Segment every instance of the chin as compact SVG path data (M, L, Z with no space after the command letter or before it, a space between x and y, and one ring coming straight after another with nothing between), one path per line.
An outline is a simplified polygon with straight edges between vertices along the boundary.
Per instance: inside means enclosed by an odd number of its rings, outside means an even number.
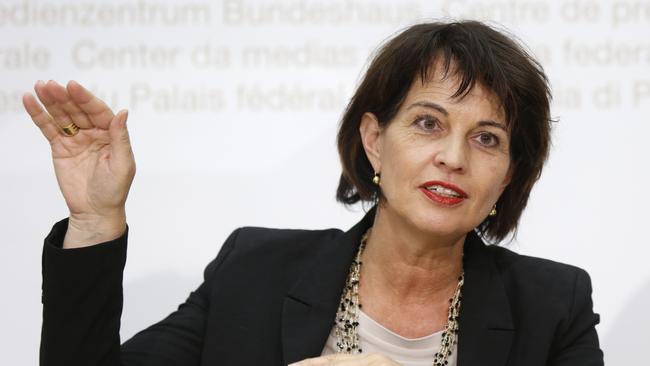
M383 207L386 212L395 219L399 218L397 222L401 221L404 225L409 226L421 232L425 232L433 236L442 236L447 237L464 235L474 228L468 226L464 211L438 207L432 207L430 202L423 203L416 201L409 201L409 204L393 205L387 205Z
M462 223L458 222L450 215L426 215L415 220L414 225L420 230L436 236L458 236L466 234L472 228L468 229Z

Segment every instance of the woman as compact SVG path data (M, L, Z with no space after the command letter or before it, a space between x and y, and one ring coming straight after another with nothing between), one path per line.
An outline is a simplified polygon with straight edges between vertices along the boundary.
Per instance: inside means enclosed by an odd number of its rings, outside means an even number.
M44 312L41 355L42 365L233 365L286 364L311 365L603 365L595 326L600 319L592 310L590 278L583 269L517 254L495 245L486 246L482 240L499 241L513 232L548 153L550 135L548 86L542 68L508 37L478 22L421 23L405 30L381 47L343 116L337 141L343 169L336 199L346 204L362 202L375 204L358 224L345 233L336 229L315 231L241 228L232 233L205 272L205 281L173 314L120 345L119 330L122 301L122 271L126 255L127 232L124 204L136 169L126 127L126 111L114 115L107 106L74 81L63 87L53 82L35 84L36 93L45 111L31 94L24 97L25 108L51 144L58 182L70 211L70 217L56 224L45 241L43 264L43 296Z

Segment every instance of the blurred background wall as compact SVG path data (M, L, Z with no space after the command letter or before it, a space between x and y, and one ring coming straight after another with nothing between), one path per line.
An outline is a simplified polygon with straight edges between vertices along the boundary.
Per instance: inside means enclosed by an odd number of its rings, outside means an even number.
M427 19L471 18L487 21L518 36L543 63L553 87L554 144L550 160L531 198L512 250L581 266L592 275L594 305L602 320L598 328L608 365L647 365L650 322L650 242L648 238L650 114L650 0L495 0L377 1L363 0L82 1L1 0L0 9L0 223L3 236L0 260L0 348L4 365L37 365L41 315L40 262L42 240L54 222L68 215L52 170L49 146L22 109L19 98L39 79L65 82L74 78L89 87L116 109L127 108L138 169L127 205L130 237L122 334L125 338L168 314L200 283L203 267L214 257L229 232L242 225L300 228L350 227L364 214L360 207L348 210L333 200L340 170L335 145L337 122L375 47L405 26Z

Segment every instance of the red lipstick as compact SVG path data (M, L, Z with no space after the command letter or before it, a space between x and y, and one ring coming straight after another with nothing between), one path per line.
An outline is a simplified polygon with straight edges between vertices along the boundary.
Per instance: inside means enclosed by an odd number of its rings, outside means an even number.
M450 183L439 181L429 181L420 186L420 190L430 199L435 202L447 206L452 206L457 204L461 202L468 197L468 196L463 190L456 186ZM439 186L451 190L456 193L457 197L446 195L427 188L433 186Z

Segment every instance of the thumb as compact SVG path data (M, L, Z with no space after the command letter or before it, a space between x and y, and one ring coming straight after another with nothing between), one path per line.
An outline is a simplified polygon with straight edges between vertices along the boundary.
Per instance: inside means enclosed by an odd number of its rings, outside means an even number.
M131 159L132 154L130 140L126 124L128 116L128 110L122 110L116 114L111 121L109 127L109 134L112 148L112 152L116 162L125 162Z

